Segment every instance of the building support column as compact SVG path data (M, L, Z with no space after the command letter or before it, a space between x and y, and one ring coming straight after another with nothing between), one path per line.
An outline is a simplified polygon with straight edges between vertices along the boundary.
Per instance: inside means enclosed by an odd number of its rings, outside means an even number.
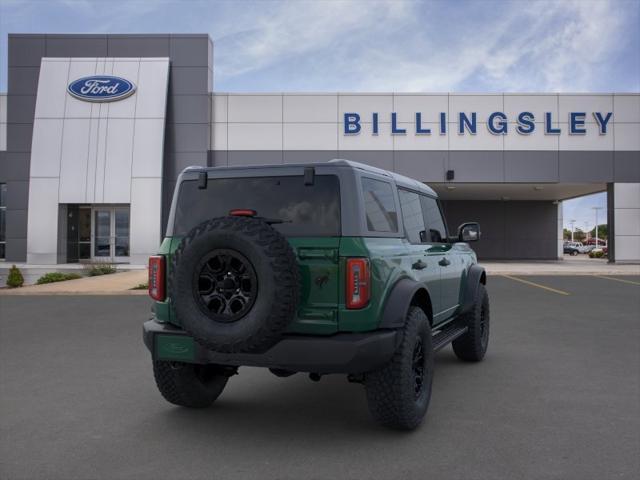
M557 205L557 256L558 260L562 260L564 257L563 247L564 239L563 213L563 202L558 200Z
M640 263L640 183L610 183L607 187L607 204L609 261L617 263Z

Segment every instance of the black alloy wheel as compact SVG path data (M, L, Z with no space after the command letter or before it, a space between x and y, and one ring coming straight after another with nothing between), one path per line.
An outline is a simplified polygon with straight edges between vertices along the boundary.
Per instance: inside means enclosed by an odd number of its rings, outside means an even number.
M197 285L196 299L201 310L209 317L220 322L234 322L240 319L250 310L254 303L257 295L258 283L254 268L244 255L232 249L215 249L202 258L195 270L194 285Z

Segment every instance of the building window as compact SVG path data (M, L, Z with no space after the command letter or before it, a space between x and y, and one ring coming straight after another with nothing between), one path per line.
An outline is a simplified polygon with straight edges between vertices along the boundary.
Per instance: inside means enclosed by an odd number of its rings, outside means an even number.
M4 259L6 251L6 199L7 187L6 183L0 183L0 259Z

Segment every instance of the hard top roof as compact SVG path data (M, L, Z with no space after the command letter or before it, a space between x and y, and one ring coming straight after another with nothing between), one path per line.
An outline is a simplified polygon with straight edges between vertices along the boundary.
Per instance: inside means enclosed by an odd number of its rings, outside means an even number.
M431 196L437 196L435 191L425 184L414 179L386 170L361 163L343 159L334 159L327 162L299 163L234 166L206 167L196 166L187 167L185 171L209 171L213 172L218 171L262 169L285 169L299 167L324 167L331 166L355 169L388 177L394 180L396 185L420 191Z

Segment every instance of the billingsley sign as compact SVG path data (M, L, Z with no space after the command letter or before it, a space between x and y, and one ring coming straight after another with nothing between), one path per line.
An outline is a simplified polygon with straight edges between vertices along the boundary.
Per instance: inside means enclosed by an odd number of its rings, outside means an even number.
M459 135L469 134L476 135L478 126L478 117L476 112L465 113L460 111L454 121L448 120L446 112L440 112L437 121L429 125L423 120L421 112L416 112L412 128L401 127L398 122L397 113L393 112L390 117L390 133L394 135L405 135L409 132L418 135L429 135L435 133L446 136L449 121L453 123ZM377 136L384 121L377 112L372 113L370 119L363 120L359 113L344 113L344 135L355 135L361 133L364 124L370 124L370 133ZM486 120L486 127L491 134L498 135L505 135L509 133L509 119L505 113L497 111L490 114ZM514 120L516 132L523 135L528 135L533 133L537 127L534 113L524 111L519 113ZM586 121L588 112L569 112L567 126L569 135L584 135L587 131ZM542 127L546 135L560 135L562 131L552 112L545 112L543 119L537 121L543 123ZM600 134L607 135L607 127L612 117L612 112L591 112Z
M132 82L120 77L105 75L97 75L78 79L70 83L67 88L69 94L81 100L93 102L106 102L119 100L127 97L134 93L136 87Z

